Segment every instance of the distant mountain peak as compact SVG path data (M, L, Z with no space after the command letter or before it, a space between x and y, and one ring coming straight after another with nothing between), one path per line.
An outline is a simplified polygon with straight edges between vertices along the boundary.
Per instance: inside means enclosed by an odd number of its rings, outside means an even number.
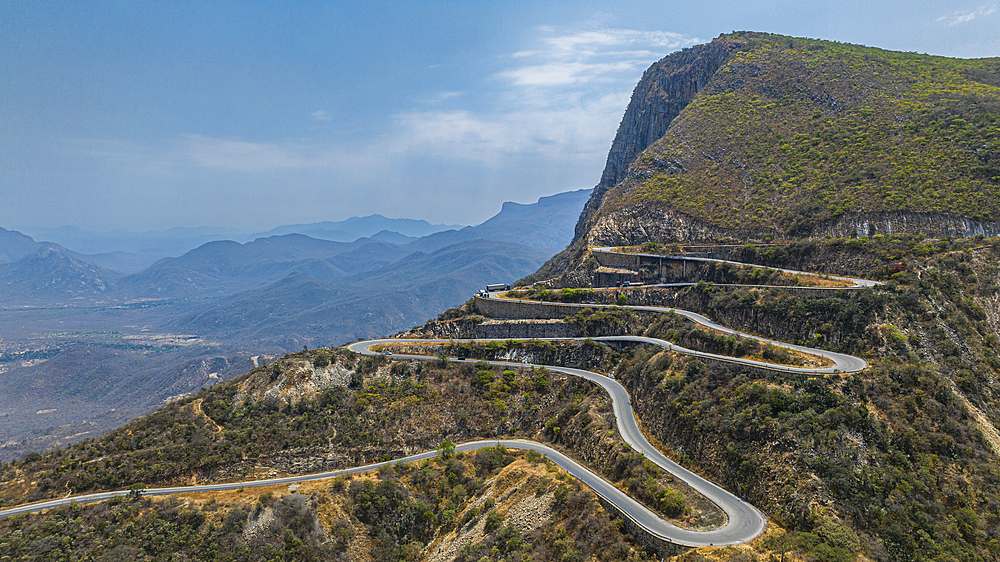
M565 247L572 239L573 227L591 193L592 189L582 189L539 198L536 203L524 204L513 202L504 202L500 212L481 224L454 231L440 232L411 243L409 247L429 251L462 241L482 239L515 243L535 248L556 249Z

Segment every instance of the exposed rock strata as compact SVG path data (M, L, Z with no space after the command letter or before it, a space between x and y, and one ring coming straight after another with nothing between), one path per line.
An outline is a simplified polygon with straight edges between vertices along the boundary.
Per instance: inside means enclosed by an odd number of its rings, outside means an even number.
M650 204L640 204L626 207L602 214L595 219L585 238L587 246L637 245L649 241L668 242L712 243L735 240L747 242L761 242L768 237L777 238L782 235L775 230L756 228L720 228L675 211ZM835 221L819 225L812 233L813 237L849 238L862 236L924 233L929 236L941 237L948 236L963 238L1000 235L1000 221L986 221L939 213L896 212L890 213L850 214L841 216Z
M890 213L853 214L843 216L831 223L821 225L812 232L814 236L846 237L869 236L878 234L887 235L902 233L920 233L936 236L951 236L961 238L970 238L978 235L987 236L1000 236L1000 221L984 221L960 216L937 213L894 212Z
M586 242L588 246L604 246L637 245L651 240L665 242L681 241L696 243L713 243L731 237L731 231L710 225L683 214L653 205L644 204L626 207L598 216L586 234ZM761 231L745 237L749 239L758 238L762 239L774 233L770 231Z

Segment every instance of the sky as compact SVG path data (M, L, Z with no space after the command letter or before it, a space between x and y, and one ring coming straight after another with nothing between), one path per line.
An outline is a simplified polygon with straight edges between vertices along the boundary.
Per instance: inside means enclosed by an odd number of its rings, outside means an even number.
M530 203L542 196L595 186L634 85L648 66L670 53L736 30L762 31L955 57L1000 57L1000 3L975 1L647 1L499 2L495 1L157 2L44 2L5 0L0 11L0 228L75 226L95 231L119 229L138 231L207 226L260 232L282 224L317 222L373 214L451 224L477 224L497 213L503 201Z

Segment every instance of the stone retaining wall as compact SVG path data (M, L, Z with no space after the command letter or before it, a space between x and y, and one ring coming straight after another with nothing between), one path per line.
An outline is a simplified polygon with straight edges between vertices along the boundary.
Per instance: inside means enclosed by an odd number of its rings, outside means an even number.
M654 535L639 525L616 506L599 495L598 499L601 504L606 510L620 518L623 522L623 526L634 537L636 541L646 549L654 552L662 558L666 558L676 556L690 550L690 547L674 544Z
M545 338L569 338L578 336L577 326L564 322L519 320L515 321L498 321L490 320L478 325L476 329L476 338L485 339L522 339Z
M637 269L639 265L639 258L638 254L622 253L593 250L592 253L594 257L600 265L609 267L625 269Z
M598 263L605 268L621 269L634 271L638 281L649 283L660 283L693 282L704 278L710 262L688 259L683 256L655 256L651 255L619 253L595 250L593 254ZM594 286L614 286L616 281L626 282L626 279L613 276L597 274L594 279Z
M633 270L601 266L593 275L593 287L614 287L640 281L639 273Z
M508 319L560 319L574 314L579 310L575 307L551 303L531 302L519 302L511 300L498 298L485 298L477 296L475 300L475 306L483 314L491 318Z

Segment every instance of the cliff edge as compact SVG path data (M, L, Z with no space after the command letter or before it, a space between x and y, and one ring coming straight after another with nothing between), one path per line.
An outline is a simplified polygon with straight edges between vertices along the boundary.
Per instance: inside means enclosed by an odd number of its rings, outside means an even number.
M967 237L1000 235L1000 58L968 60L898 52L842 43L738 31L669 55L648 68L636 88L610 150L603 175L577 222L573 244L530 279L537 280L575 268L591 245L641 244L646 241L711 243L903 234Z

